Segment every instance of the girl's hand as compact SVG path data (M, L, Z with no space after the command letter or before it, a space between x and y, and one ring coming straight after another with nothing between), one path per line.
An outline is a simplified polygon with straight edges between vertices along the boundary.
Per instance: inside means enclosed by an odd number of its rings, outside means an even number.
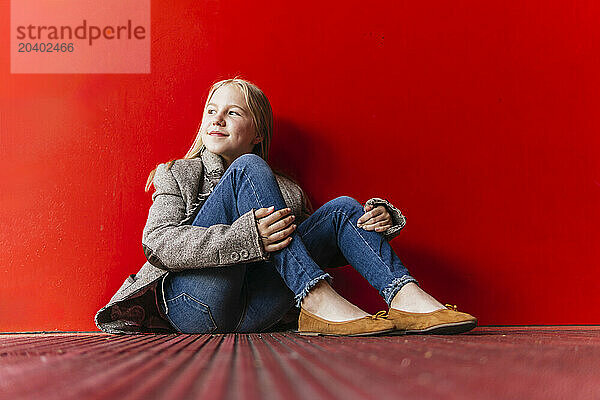
M364 205L365 214L358 219L357 226L366 230L374 230L377 232L384 232L391 227L393 222L391 216L385 207L386 206L381 205L374 207L371 205Z
M295 231L296 225L292 223L296 217L292 214L290 216L291 210L287 208L275 211L274 209L266 208L260 208L255 211L259 235L261 238L265 251L272 252L282 249L288 245L292 239L290 235Z

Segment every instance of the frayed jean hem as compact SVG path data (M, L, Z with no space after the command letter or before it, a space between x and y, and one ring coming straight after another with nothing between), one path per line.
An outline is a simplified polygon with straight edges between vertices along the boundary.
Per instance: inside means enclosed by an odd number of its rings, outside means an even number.
M389 307L392 300L399 290L406 284L410 282L414 282L415 284L419 285L418 281L413 277L407 274L399 278L395 278L389 285L382 290L382 295Z
M332 277L329 273L325 273L309 281L305 286L305 287L299 294L295 295L295 305L298 309L299 308L301 307L301 303L304 298L308 293L319 281L323 279L327 279L328 283L332 284Z

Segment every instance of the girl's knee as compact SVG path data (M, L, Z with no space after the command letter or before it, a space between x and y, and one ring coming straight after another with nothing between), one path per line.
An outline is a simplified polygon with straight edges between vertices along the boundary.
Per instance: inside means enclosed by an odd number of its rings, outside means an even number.
M230 166L230 168L233 167L241 168L242 167L269 167L265 160L261 157L253 153L247 153L238 157L234 160Z
M358 209L362 210L363 208L361 204L355 199L349 196L340 196L334 199L329 202L331 206L347 211L353 211Z

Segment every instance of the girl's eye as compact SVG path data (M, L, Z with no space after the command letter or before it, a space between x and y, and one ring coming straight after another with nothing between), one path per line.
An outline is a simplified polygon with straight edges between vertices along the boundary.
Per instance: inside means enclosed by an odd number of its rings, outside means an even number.
M211 114L212 111L215 111L211 109L206 111L208 112L206 113Z
M233 114L241 115L235 111L230 111L230 113L235 113Z

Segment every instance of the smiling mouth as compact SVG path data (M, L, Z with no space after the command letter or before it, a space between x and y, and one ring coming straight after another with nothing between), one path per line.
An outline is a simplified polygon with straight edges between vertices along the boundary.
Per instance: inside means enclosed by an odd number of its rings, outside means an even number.
M217 131L211 131L213 132L209 132L209 135L213 136L222 137L229 136L227 135Z

